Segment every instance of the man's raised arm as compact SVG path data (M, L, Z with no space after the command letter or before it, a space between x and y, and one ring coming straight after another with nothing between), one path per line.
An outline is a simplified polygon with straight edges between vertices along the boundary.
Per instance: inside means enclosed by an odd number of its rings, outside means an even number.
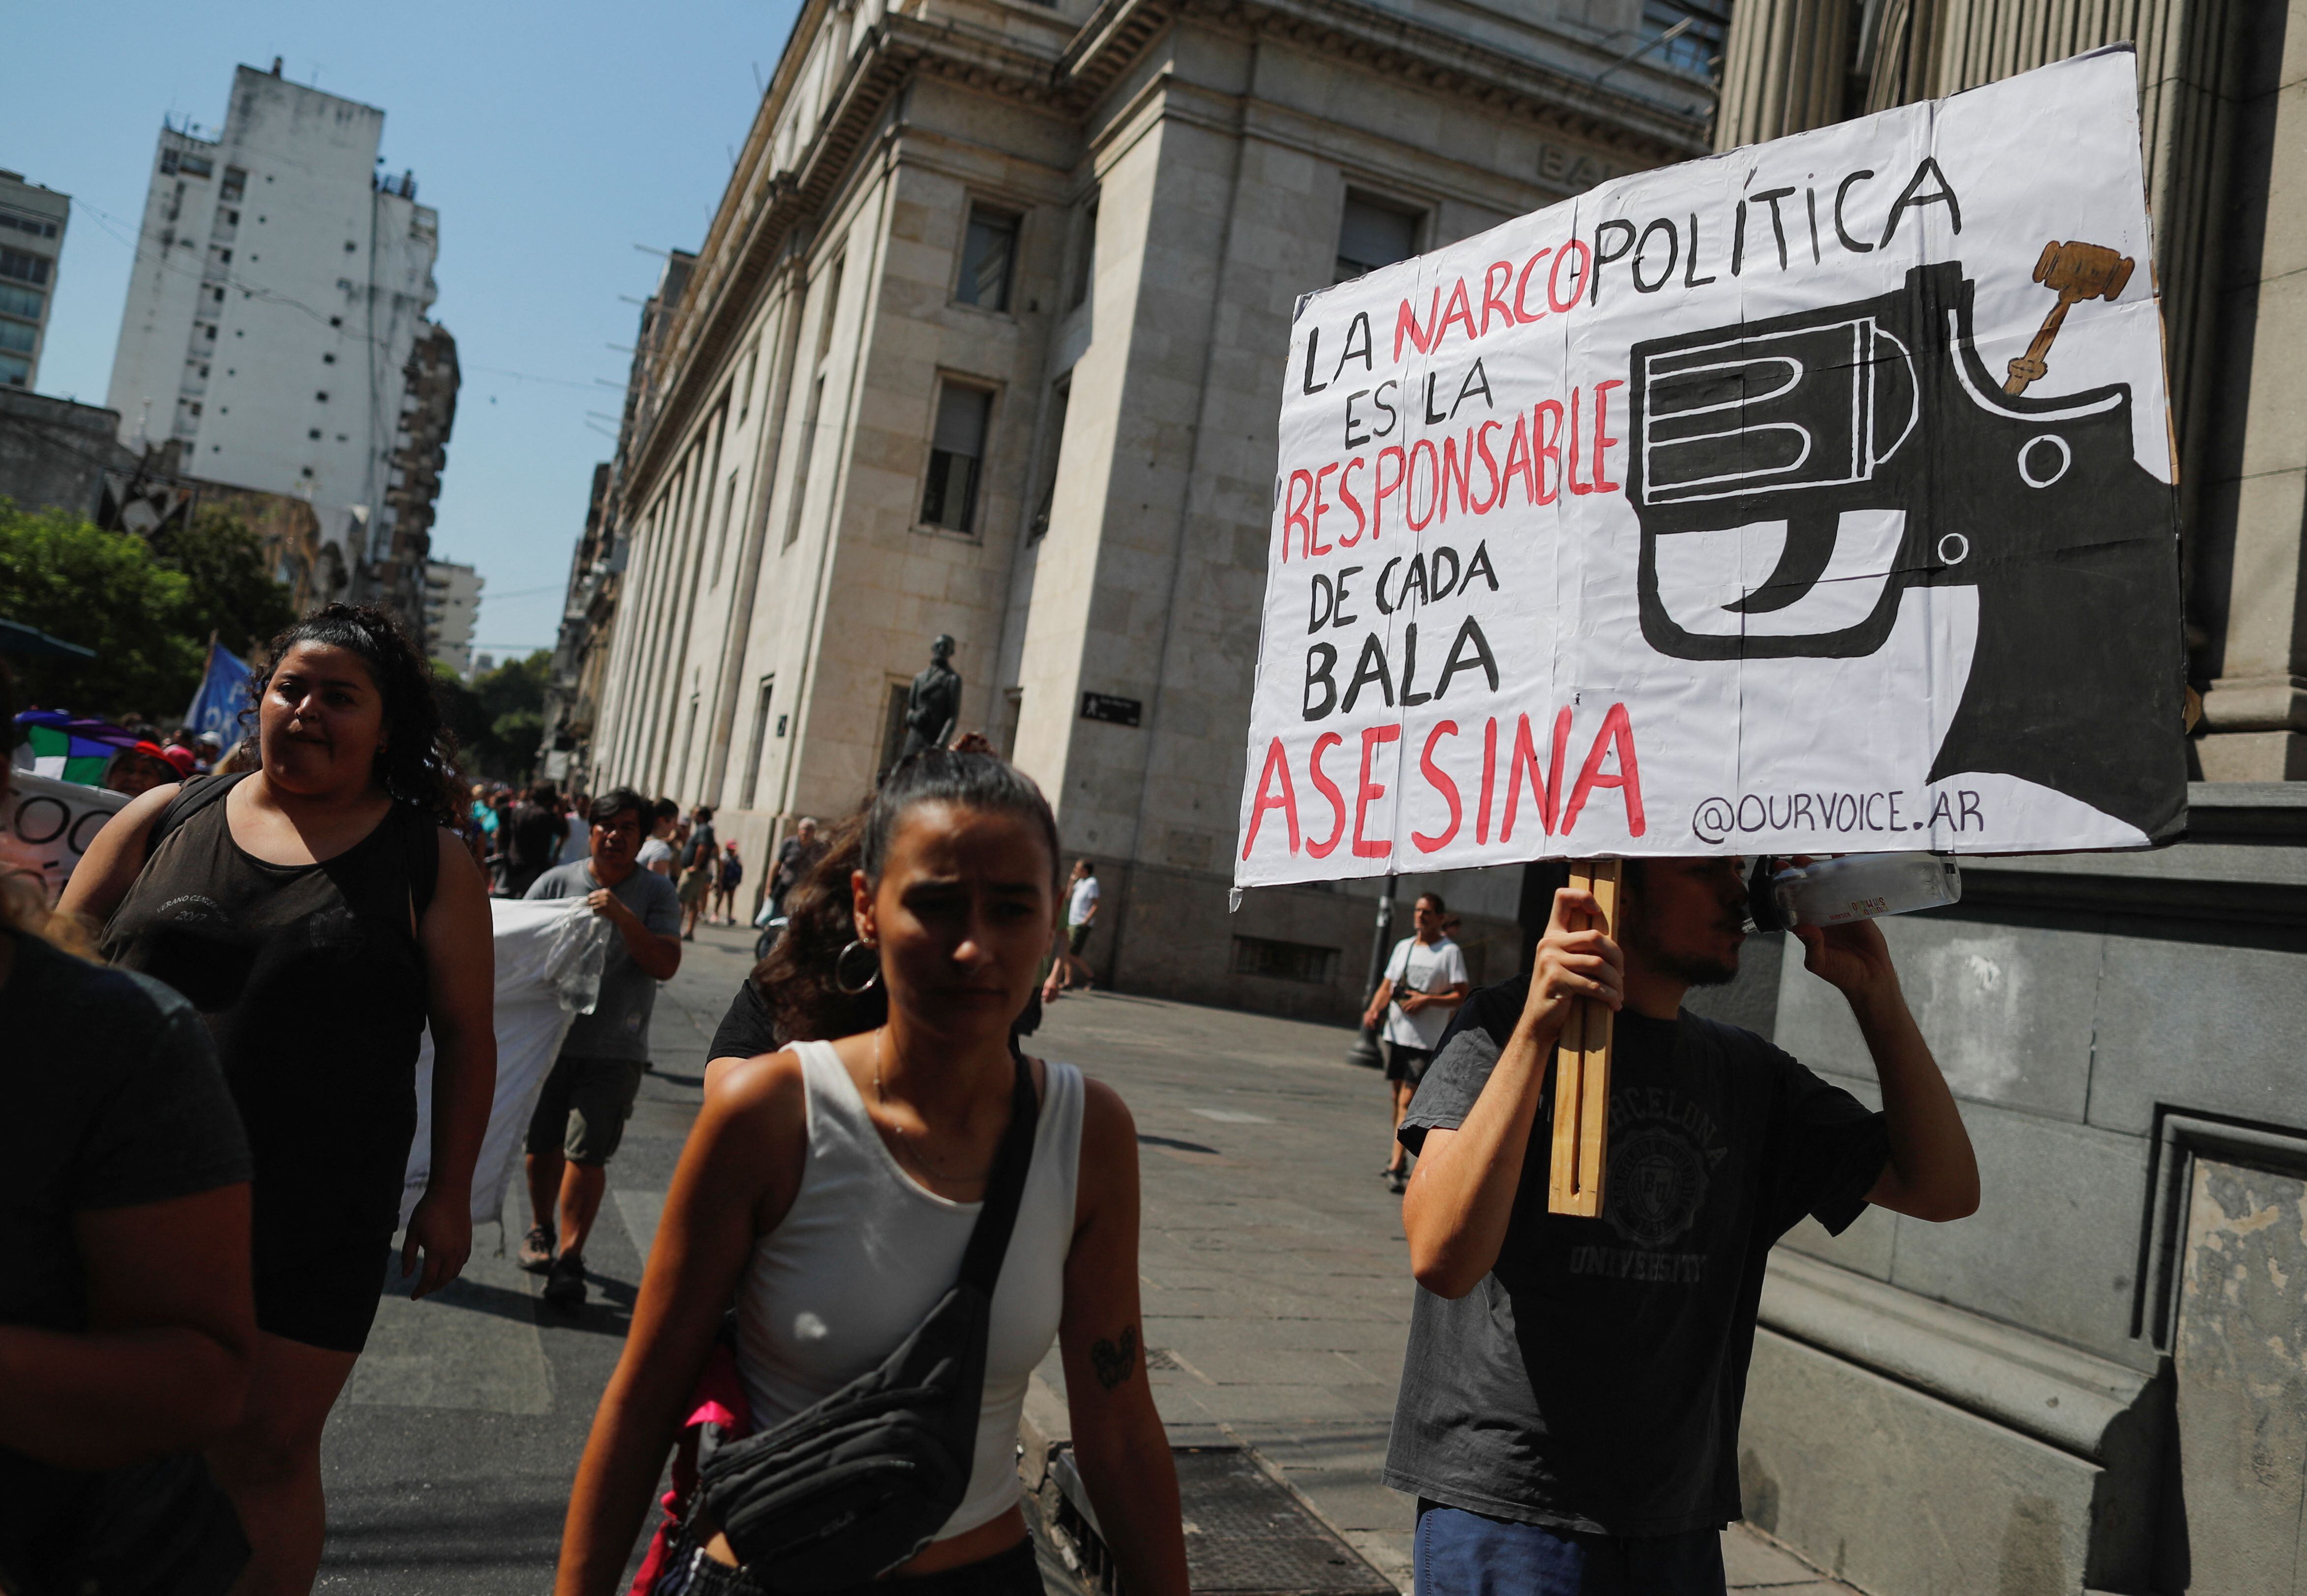
M1974 1151L1949 1087L1908 1008L1882 933L1872 920L1826 928L1797 925L1793 932L1805 948L1805 968L1837 987L1848 1000L1873 1059L1881 1085L1890 1158L1867 1196L1869 1202L1918 1218L1940 1223L1967 1217L1980 1206L1980 1180Z
M1456 1130L1429 1129L1404 1200L1403 1217L1415 1279L1428 1290L1445 1298L1462 1298L1493 1268L1505 1240L1551 1053L1577 997L1598 997L1616 1010L1623 1004L1624 959L1591 892L1567 888L1557 891L1548 928L1539 946L1525 1008L1471 1110Z

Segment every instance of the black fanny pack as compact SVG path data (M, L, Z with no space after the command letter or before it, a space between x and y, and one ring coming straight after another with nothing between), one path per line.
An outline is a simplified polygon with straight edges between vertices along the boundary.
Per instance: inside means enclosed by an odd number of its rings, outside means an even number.
M837 1590L877 1578L918 1554L960 1505L966 1493L975 1453L990 1328L990 1308L1030 1168L1039 1111L1029 1068L1018 1054L1012 1111L956 1282L905 1342L877 1368L773 1429L723 1446L701 1464L698 1495L751 1578L774 1590L807 1592Z

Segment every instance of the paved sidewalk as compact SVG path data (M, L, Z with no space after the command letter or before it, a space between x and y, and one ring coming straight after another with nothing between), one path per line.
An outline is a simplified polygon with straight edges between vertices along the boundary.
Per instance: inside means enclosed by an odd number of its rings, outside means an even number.
M1343 1064L1344 1030L1099 992L1054 1004L1035 1048L1106 1079L1123 1094L1138 1120L1145 1198L1141 1266L1156 1399L1177 1443L1234 1441L1254 1446L1313 1507L1398 1586L1408 1589L1412 1504L1377 1484L1412 1293L1398 1210L1377 1174L1385 1154L1385 1093L1376 1075ZM547 1586L574 1472L599 1394L616 1360L673 1169L699 1101L706 1044L750 964L750 932L708 927L686 949L682 973L660 992L651 1033L655 1063L610 1175L609 1197L588 1251L593 1300L574 1317L550 1310L485 1227L465 1279L423 1304L387 1294L369 1347L328 1425L322 1450L331 1527L319 1590L352 1592L530 1592ZM1733 1588L1815 1596L1847 1591L1750 1532L1725 1539ZM1063 1375L1051 1356L1037 1410L1061 1422ZM507 1251L527 1224L526 1199L517 1182L507 1201Z
M1378 1483L1413 1296L1399 1205L1379 1177L1387 1150L1385 1092L1377 1074L1343 1062L1351 1033L1337 1028L1098 991L1051 1005L1035 1048L1076 1063L1121 1091L1138 1123L1144 1199L1141 1263L1149 1362L1158 1405L1178 1444L1233 1438L1259 1451L1329 1523L1402 1590L1409 1590L1414 1503ZM1724 1537L1730 1588L1816 1596L1849 1591L1743 1525ZM1062 1398L1063 1373L1054 1351L1040 1371L1053 1397Z

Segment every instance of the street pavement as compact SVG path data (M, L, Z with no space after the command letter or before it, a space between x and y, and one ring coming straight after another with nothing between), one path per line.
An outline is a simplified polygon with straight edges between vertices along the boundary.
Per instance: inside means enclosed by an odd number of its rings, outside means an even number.
M1413 1504L1377 1483L1413 1294L1398 1205L1378 1176L1387 1149L1384 1089L1376 1076L1342 1061L1351 1034L1338 1028L1098 991L1053 1004L1033 1046L1115 1085L1131 1106L1140 1134L1145 1339L1157 1403L1175 1442L1253 1446L1310 1507L1401 1589L1408 1591ZM750 932L705 927L658 1000L651 1040L656 1062L610 1175L610 1197L588 1250L592 1300L574 1317L553 1310L510 1257L528 1221L518 1181L509 1194L504 1233L481 1229L466 1278L421 1304L387 1294L370 1344L323 1437L330 1531L319 1590L350 1592L533 1592L547 1589L569 1490L597 1398L614 1364L667 1184L699 1100L706 1044L750 963ZM1808 1596L1848 1590L1743 1527L1724 1539L1732 1589ZM1063 1376L1054 1351L1041 1370L1040 1412L1062 1411Z

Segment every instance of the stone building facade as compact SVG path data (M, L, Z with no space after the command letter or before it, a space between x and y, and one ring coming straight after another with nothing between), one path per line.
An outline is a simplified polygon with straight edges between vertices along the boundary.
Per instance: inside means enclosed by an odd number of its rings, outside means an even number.
M803 9L684 292L676 296L621 460L595 562L618 583L613 641L583 756L595 787L615 780L723 809L721 828L756 857L798 817L847 812L893 755L905 686L944 632L965 683L957 729L984 731L1051 794L1068 847L1098 859L1107 895L1091 957L1125 987L1282 1011L1344 1017L1361 997L1375 891L1262 890L1229 919L1227 893L1263 583L1281 369L1297 297L1346 276L1465 236L1617 174L1703 153L1713 92L1689 30L1661 43L1677 13L1638 0L811 0ZM1521 952L1517 871L1450 885L1477 974L1508 973Z
M1891 1595L2295 1591L2307 1550L2307 1077L2298 1040L2307 1030L2307 648L2302 506L2307 504L2307 403L2298 351L2307 311L2307 8L2302 0L2137 0L2088 6L2048 0L1743 0L1733 14L1717 141L1725 148L1978 84L2109 42L2136 43L2145 153L2180 459L2180 514L2191 682L2202 699L2188 841L2157 853L1968 861L1960 905L1884 923L1918 1018L1953 1086L1981 1162L1985 1204L1973 1220L1934 1227L1874 1209L1838 1240L1806 1223L1775 1257L1744 1420L1742 1480L1749 1517L1865 1589ZM1709 1000L1871 1100L1874 1088L1848 1015L1822 984L1758 940L1739 987Z

